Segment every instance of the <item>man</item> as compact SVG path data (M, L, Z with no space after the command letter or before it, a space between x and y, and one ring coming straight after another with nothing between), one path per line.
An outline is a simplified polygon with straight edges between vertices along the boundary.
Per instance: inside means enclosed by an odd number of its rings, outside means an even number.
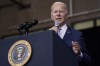
M49 29L55 31L57 33L59 33L59 37L60 36L63 41L64 39L64 41L73 51L77 56L79 59L79 63L83 65L84 64L86 66L85 64L89 64L91 60L88 54L87 55L87 51L85 45L84 40L82 36L82 33L73 29L66 24L68 16L67 7L65 3L61 2L55 2L51 7L51 18L54 22L55 24L56 25Z

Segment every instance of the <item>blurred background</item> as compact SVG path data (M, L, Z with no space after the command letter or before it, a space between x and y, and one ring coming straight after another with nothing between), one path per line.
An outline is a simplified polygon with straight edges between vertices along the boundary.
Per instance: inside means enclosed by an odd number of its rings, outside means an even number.
M34 33L47 30L48 29L53 26L53 23L50 18L50 10L51 6L53 3L53 2L57 1L61 1L67 4L68 8L69 16L68 23L69 25L77 30L81 31L83 34L86 42L86 46L89 53L92 59L92 63L91 66L98 66L96 65L100 66L100 53L99 55L100 51L99 52L100 48L100 42L99 44L100 38L99 39L100 35L100 0L0 0L0 38L3 39L19 35L18 28L19 25L25 22L31 21L35 19L36 19L40 22L38 24L29 29L29 33Z

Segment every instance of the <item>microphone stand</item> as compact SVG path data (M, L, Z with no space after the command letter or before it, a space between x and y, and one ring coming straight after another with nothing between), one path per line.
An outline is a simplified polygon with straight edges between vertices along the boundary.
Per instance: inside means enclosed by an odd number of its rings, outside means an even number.
M19 33L19 35L22 35L24 33L26 36L29 32L29 30L27 29L21 30L23 29L18 29Z
M25 34L26 36L29 32L29 30L27 29L25 29Z
M29 32L30 25L27 23L23 23L25 24L20 24L18 28L19 34L23 34L23 32L26 36Z
M19 33L22 34L23 34L23 31L26 36L29 32L29 28L30 28L38 23L38 20L35 19L31 22L24 22L24 23L19 25L18 28Z

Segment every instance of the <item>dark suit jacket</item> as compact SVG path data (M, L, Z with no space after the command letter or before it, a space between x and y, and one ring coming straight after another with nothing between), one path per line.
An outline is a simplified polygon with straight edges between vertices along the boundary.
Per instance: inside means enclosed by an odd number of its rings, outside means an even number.
M88 66L89 63L90 65L91 59L87 52L85 44L84 39L81 32L78 31L73 29L68 26L68 28L63 39L66 44L72 49L71 47L72 45L72 41L76 41L79 42L81 49L81 51L83 55L82 59L80 56L79 59L79 64L83 66L84 64L84 66Z

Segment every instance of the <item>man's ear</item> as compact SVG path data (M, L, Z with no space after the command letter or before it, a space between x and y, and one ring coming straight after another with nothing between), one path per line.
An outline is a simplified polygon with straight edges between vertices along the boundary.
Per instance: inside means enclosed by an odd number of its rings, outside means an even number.
M51 20L53 20L52 13L51 15Z
M69 17L67 13L66 14L66 19L70 18Z

